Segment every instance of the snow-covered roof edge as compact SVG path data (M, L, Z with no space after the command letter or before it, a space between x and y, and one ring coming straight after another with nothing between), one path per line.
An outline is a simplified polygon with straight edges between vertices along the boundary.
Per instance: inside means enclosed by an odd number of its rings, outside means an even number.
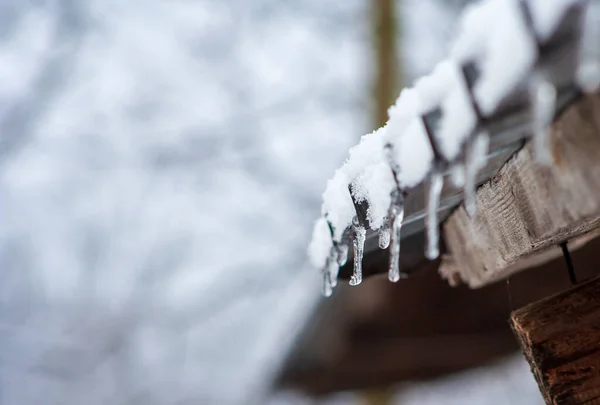
M349 243L354 247L354 275L350 284L360 284L362 277L361 267L366 227L380 232L380 247L385 249L392 239L389 279L396 282L400 277L397 258L403 214L403 195L412 188L429 179L429 196L427 204L427 221L428 239L426 255L430 260L438 256L437 211L443 182L442 169L452 169L454 181L465 187L467 209L473 207L470 199L474 194L474 177L485 161L489 137L478 124L494 113L503 100L525 82L529 85L534 139L540 161L549 162L549 155L545 147L546 129L553 117L557 90L536 64L543 46L551 37L569 10L577 9L584 12L583 38L579 44L579 61L578 84L584 91L594 91L600 84L600 35L595 21L600 20L600 1L570 0L488 0L468 6L464 11L448 58L440 63L431 74L420 79L410 88L405 88L388 112L389 120L382 128L362 137L360 143L351 149L347 160L328 183L323 195L322 216L316 223L309 251L310 263L323 271L325 295L329 295L336 282L339 266L345 264ZM469 72L474 65L479 74L474 79Z

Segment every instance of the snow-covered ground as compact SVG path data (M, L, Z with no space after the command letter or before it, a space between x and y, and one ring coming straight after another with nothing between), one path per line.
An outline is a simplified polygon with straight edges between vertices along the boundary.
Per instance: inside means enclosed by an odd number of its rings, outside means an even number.
M319 295L319 276L306 263L305 252L325 181L342 161L349 147L368 131L368 36L365 0L301 0L287 3L273 0L192 1L136 0L0 0L0 404L246 404L266 391L271 376ZM407 35L402 43L412 44L417 33L445 32L450 24L430 2L406 1ZM408 68L414 77L431 60L436 60L437 38L418 36L421 45L407 49L419 62ZM420 50L428 48L427 58L421 59ZM429 21L423 27L410 21Z

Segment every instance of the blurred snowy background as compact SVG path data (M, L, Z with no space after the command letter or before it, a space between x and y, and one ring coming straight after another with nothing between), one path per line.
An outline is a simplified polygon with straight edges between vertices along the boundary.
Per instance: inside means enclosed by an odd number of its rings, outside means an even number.
M61 404L248 404L265 396L278 366L319 298L319 276L306 264L305 250L324 184L361 134L371 131L370 108L371 63L367 0L228 0L0 0L0 405ZM406 0L401 2L403 70L409 79L427 72L444 54L458 6L439 0ZM430 386L418 386L402 394L401 404L445 402L456 386L469 392L460 403L483 403L481 395L467 387L480 373ZM530 375L520 360L504 364L489 380L504 381L523 393L506 402L495 394L486 403L541 403ZM272 400L276 403L305 403L306 399L281 395Z

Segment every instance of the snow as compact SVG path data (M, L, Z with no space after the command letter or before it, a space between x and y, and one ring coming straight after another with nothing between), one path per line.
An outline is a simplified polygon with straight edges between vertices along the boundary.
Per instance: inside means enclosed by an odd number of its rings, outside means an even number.
M389 205L389 191L394 183L393 177L389 166L384 162L383 151L383 140L387 127L384 126L372 133L361 138L361 142L350 150L350 156L342 168L351 180L355 198L359 201L365 200L374 202L369 208L367 216L371 229L379 229L382 225L382 221Z
M384 161L383 152L383 141L387 127L384 126L370 134L362 137L360 143L354 147L350 149L349 157L342 168L346 174L352 181L352 185L355 198L359 201L365 200L374 202L369 208L367 216L371 229L379 229L382 225L383 218L386 214L389 204L389 191L394 183L393 177L389 167ZM352 220L351 217L346 220Z
M450 72L449 72L447 96L441 101L442 119L436 133L436 137L440 151L445 158L449 161L454 161L458 155L464 143L472 133L477 124L477 118L476 113L473 109L468 92L467 85L458 65L453 63L449 65Z
M321 217L315 222L311 242L308 249L308 253L311 264L316 268L324 268L326 264L326 259L330 252L332 246L333 246L329 228L326 219Z
M393 175L387 163L379 162L365 168L361 174L357 177L353 183L355 194L359 199L366 199L369 203L369 208L367 212L367 217L371 229L376 230L380 228L383 224L383 220L387 213L390 202L390 192L395 186Z
M393 145L393 158L399 166L398 181L402 187L413 187L423 180L430 168L433 160L433 153L421 119L418 115L422 110L422 102L418 91L415 87L404 89L393 106L389 110L389 119L384 142Z
M429 172L433 162L433 151L423 123L420 117L413 119L408 126L403 134L399 136L394 145L395 159L401 168L398 174L398 181L403 188L409 188L417 185L424 180L426 176Z
M441 194L443 186L444 178L443 174L438 171L434 171L430 177L428 191L426 199L426 216L425 220L426 230L426 239L425 257L431 260L435 260L439 255L439 228L438 211L440 206Z
M547 40L550 37L557 27L565 13L569 8L578 3L582 3L586 0L553 0L550 8L547 0L527 0L530 9L534 27L539 39L543 41Z
M480 64L481 75L474 88L474 93L479 107L486 116L493 113L500 102L506 96L522 82L535 63L537 56L537 46L535 40L530 34L519 5L519 0L489 0L472 6L466 11L460 24L459 32L451 50L451 57L460 63L475 60Z
M355 213L354 206L348 188L350 182L350 178L346 174L342 167L336 171L332 179L327 182L327 186L323 195L322 213L333 226L334 234L333 239L337 242L341 241L345 229L350 225Z
M419 111L420 101L418 93L414 88L404 88L395 102L388 110L389 119L387 125L388 128L384 137L384 143L392 143L396 138L401 136L410 123L411 120L415 118Z
M600 89L600 0L590 0L584 18L582 43L581 44L577 77L578 83L585 92L591 93Z
M387 127L382 127L369 134L362 136L358 145L351 148L349 152L349 157L343 165L343 169L349 179L353 179L360 174L364 167L381 162L382 158L383 139Z

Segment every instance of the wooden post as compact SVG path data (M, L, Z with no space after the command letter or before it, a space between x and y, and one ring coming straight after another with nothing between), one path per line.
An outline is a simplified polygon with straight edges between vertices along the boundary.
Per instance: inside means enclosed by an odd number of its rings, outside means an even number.
M530 364L541 391L547 404L558 405L600 405L600 277L566 291L527 306L512 313L511 318L511 325L522 347L523 352Z
M512 273L553 259L561 254L559 243L572 239L572 249L594 237L600 225L600 94L584 97L568 108L556 121L552 128L552 153L556 164L546 167L536 161L531 145L527 145L508 162L493 179L480 187L477 193L477 213L470 218L461 206L448 219L444 225L445 242L451 256L443 261L440 274L454 283L461 279L474 289L506 277ZM584 235L583 239L573 240Z

